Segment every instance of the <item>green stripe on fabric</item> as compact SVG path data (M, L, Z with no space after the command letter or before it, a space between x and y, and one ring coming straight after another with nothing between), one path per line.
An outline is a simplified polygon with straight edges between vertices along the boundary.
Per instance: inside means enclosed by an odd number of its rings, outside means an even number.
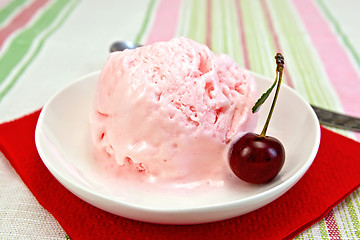
M196 4L197 6L198 1L190 1L189 6L188 4L189 10L189 18L188 20L189 22L187 35L186 37L190 38L194 40L195 40L196 33L197 19L196 17L197 13L196 14L197 8Z
M335 109L341 111L342 109L340 101L328 78L325 70L314 48L306 35L302 34L305 32L300 19L290 2L282 0L275 0L266 2L269 6L275 29L285 34L279 36L280 43L285 57L287 60L287 68L292 78L295 89L311 103L322 107ZM346 131L336 130L337 132L350 137L352 133L347 133Z
M223 41L223 51L221 53L229 54L227 53L229 52L228 47L227 34L228 25L226 23L226 18L227 16L225 7L225 3L227 3L227 1L224 1L223 4L220 4L221 20L222 26L221 26L223 30L222 32L222 36L221 40Z
M354 200L356 204L356 208L359 209L360 212L360 200L359 193L360 189L356 189L358 190L355 190L353 194L350 196L353 196Z
M352 195L349 195L353 197L353 201L355 204L354 209L357 209L358 210L356 216L358 216L358 214L360 211L360 195L359 197L360 188L356 190L355 190ZM359 225L358 225L356 229L357 231L357 235L359 235L360 228ZM359 224L359 222L357 223Z
M182 36L184 37L188 35L188 31L190 11L189 11L191 3L187 0L183 0L181 6L180 16L178 28L177 32L177 36Z
M360 66L360 57L355 50L355 49L350 42L347 36L345 35L336 19L335 18L331 13L329 9L328 9L323 1L324 0L317 0L318 6L320 6L320 8L325 15L332 24L335 30L342 40L345 45L348 49L350 53L353 57L358 66L359 68Z
M10 2L6 5L6 6L0 9L0 25L14 12L26 2L28 1L26 0L14 0Z
M140 30L135 39L135 43L141 43L142 38L143 39L145 32L149 25L151 16L153 12L156 1L157 0L150 0L145 16L142 26Z
M227 28L227 32L226 34L229 47L227 54L236 62L241 66L244 66L244 57L243 48L240 35L239 17L236 11L236 6L234 1L229 1L225 6L225 10L227 18L226 19L226 25L230 27Z
M302 41L297 40L301 37L302 39L298 24L290 12L291 10L284 1L273 1L271 2L266 2L271 10L273 17L274 27L284 33L287 37L286 39L282 38L279 38L283 54L287 60L287 68L293 78L295 90L297 90L311 102L314 103L325 102L325 106L327 102L320 98L324 94L315 94L317 91L310 91L311 88L320 89L318 86L314 86L317 82L318 77L312 75L317 74L309 71L304 61L307 57L312 62L312 56L308 56L308 46ZM312 81L313 86L308 85Z
M215 53L219 53L223 52L224 48L223 46L222 35L223 29L221 23L221 17L222 13L219 9L221 8L221 4L220 2L216 0L212 0L212 4L211 15L212 16L211 23L212 28L211 35L211 48Z
M236 7L234 1L220 1L212 0L212 9L211 16L212 14L211 24L212 28L211 35L211 48L216 54L223 53L227 54L242 67L244 64L244 59L238 23L238 17L236 11Z
M68 0L64 0L62 1L58 0L44 12L42 14L33 25L19 33L13 40L3 55L0 59L0 64L1 68L0 75L0 83L2 83L11 71L21 60L24 56L29 50L36 37L48 27L49 27L56 17L60 12L70 1Z
M331 84L329 79L319 57L316 53L316 49L312 45L307 35L304 34L305 30L300 18L292 5L290 1L280 0L267 1L263 0L264 2L269 8L270 13L275 30L284 34L278 34L281 49L286 60L287 71L289 72L293 82L294 88L310 103L326 108L342 111L342 107L339 98ZM335 129L331 129L337 132L348 137L354 137L354 134L343 130Z
M330 236L329 235L327 231L327 228L324 220L323 219L319 221L319 226L320 232L322 239L326 240L329 239Z
M201 43L205 44L206 40L206 1L204 0L198 0L196 1L190 1L188 6L190 11L188 21L188 28L186 37L187 37Z
M286 38L279 38L283 54L287 60L287 69L291 74L294 84L295 89L297 90L311 102L327 106L330 104L325 96L324 98L325 90L324 92L320 86L321 75L320 77L318 71L313 72L313 66L318 64L318 62L314 63L315 56L314 55L312 49L309 48L308 43L303 40L300 29L301 29L296 19L294 18L292 10L285 1L273 1L269 2L266 2L271 10L273 17L274 27L286 35Z
M4 81L11 71L25 56L29 51L33 43L40 34L51 26L51 25L56 19L65 7L70 3L72 4L65 13L57 24L53 27L39 40L38 44L35 48L35 50L22 66L20 67L18 71L1 91L0 94L0 101L14 85L18 79L25 70L30 64L40 51L45 42L48 37L60 27L67 17L72 11L75 7L80 1L59 0L55 2L44 12L42 14L34 24L29 28L20 33L13 41L10 46L0 60L0 66L2 66L2 70L0 72L0 83ZM28 44L23 44L25 42Z
M314 235L312 229L311 228L306 231L307 233L308 240L309 239L314 239Z
M337 206L336 206L338 214L339 214L342 225L342 228L345 232L346 233L342 232L341 235L343 236L345 235L344 239L345 238L352 239L350 238L354 237L353 235L351 230L350 232L350 222L347 209L346 206L345 201L343 201Z
M273 59L276 53L275 50L274 43L269 30L267 21L264 10L263 10L259 1L247 0L239 0L243 15L244 29L246 37L250 64L250 69L255 72L270 77L274 77L275 73L274 63Z
M353 226L355 230L356 237L359 239L360 239L360 226L359 219L356 212L355 208L352 201L351 196L350 196L345 199L345 200L348 210L351 220Z
M182 6L179 29L177 35L186 37L194 40L202 44L206 44L207 24L207 0L199 0L195 1L189 0L183 0Z
M199 0L197 1L196 1L198 5L197 12L197 25L198 27L197 36L195 40L203 44L207 43L206 42L206 30L207 23L206 25L207 19L207 4L206 0Z

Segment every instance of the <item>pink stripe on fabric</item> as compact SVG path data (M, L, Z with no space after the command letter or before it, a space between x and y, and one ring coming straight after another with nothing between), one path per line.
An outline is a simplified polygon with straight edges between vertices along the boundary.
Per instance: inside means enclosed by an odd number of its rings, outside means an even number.
M151 44L158 41L168 41L176 35L177 26L179 15L181 8L181 0L171 0L173 1L165 0L160 0L157 10L154 22L151 29L147 39L146 44Z
M234 0L238 18L238 25L240 29L240 37L242 45L244 62L244 68L249 69L250 69L250 62L249 57L247 44L245 36L245 30L243 21L243 17L242 10L240 5L239 0Z
M50 0L36 0L31 4L18 13L10 22L1 29L0 30L0 50L4 43L7 38L13 33L19 29L23 28L32 18L37 12L42 7Z
M275 47L277 52L282 52L281 49L280 43L272 22L272 18L271 17L269 8L265 0L261 0L261 4L264 10L269 29L271 33L274 43ZM293 83L291 77L285 67L284 73L284 77L288 86L293 87ZM286 62L286 59L285 60Z
M8 4L11 0L3 0L1 1L0 2L0 8Z
M325 221L328 231L330 238L330 239L335 240L341 240L340 232L339 231L338 227L334 218L333 211L331 211L324 217Z
M337 93L341 101L343 107L346 113L360 117L360 104L358 104L360 89L360 79L343 46L339 42L337 37L332 30L330 25L321 13L312 0L293 0L294 5L301 18L306 29L310 36L312 42L323 64L330 81Z

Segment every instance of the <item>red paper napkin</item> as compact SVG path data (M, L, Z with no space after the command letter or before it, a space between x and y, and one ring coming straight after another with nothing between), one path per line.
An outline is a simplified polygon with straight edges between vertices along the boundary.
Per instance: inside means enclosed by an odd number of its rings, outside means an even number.
M72 240L81 239L273 239L292 238L325 216L327 212L340 202L360 185L360 144L349 139L322 128L320 149L314 162L306 174L295 186L282 196L273 202L251 213L231 219L214 223L184 226L158 225L131 220L105 212L83 201L64 188L51 174L42 162L35 147L34 132L40 110L18 120L0 125L0 149L42 206L48 210L57 220Z

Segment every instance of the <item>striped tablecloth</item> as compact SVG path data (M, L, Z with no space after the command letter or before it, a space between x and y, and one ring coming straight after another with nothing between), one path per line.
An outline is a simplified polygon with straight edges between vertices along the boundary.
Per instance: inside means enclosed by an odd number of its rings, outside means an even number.
M227 53L241 65L266 76L274 77L274 54L278 51L282 52L286 60L285 83L296 89L310 103L326 108L360 117L360 29L358 25L360 21L360 1L352 0L212 0L109 0L105 1L91 0L0 0L0 123L12 120L41 108L55 92L84 74L101 69L107 57L109 47L112 42L119 40L129 40L144 44L170 39L175 36L184 36L206 44L216 53ZM52 216L40 206L4 157L0 152L0 239L65 239L67 235ZM358 189L336 207L323 219L299 235L294 239L360 239L360 193ZM360 135L350 132L335 130L339 133L359 141Z

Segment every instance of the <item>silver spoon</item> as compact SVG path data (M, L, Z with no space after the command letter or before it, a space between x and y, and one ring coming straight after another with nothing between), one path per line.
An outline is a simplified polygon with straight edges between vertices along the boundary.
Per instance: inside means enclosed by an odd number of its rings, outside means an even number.
M323 109L316 106L311 105L311 106L314 110L321 124L324 125L343 129L348 130L360 132L360 118L353 117L342 114L336 113L335 112ZM135 48L143 46L130 41L119 41L113 43L110 48L110 52L121 51L125 50L126 49L135 49Z
M110 48L110 52L121 51L125 50L126 49L135 49L135 48L143 46L144 45L137 44L133 42L129 41L118 41L113 43Z

